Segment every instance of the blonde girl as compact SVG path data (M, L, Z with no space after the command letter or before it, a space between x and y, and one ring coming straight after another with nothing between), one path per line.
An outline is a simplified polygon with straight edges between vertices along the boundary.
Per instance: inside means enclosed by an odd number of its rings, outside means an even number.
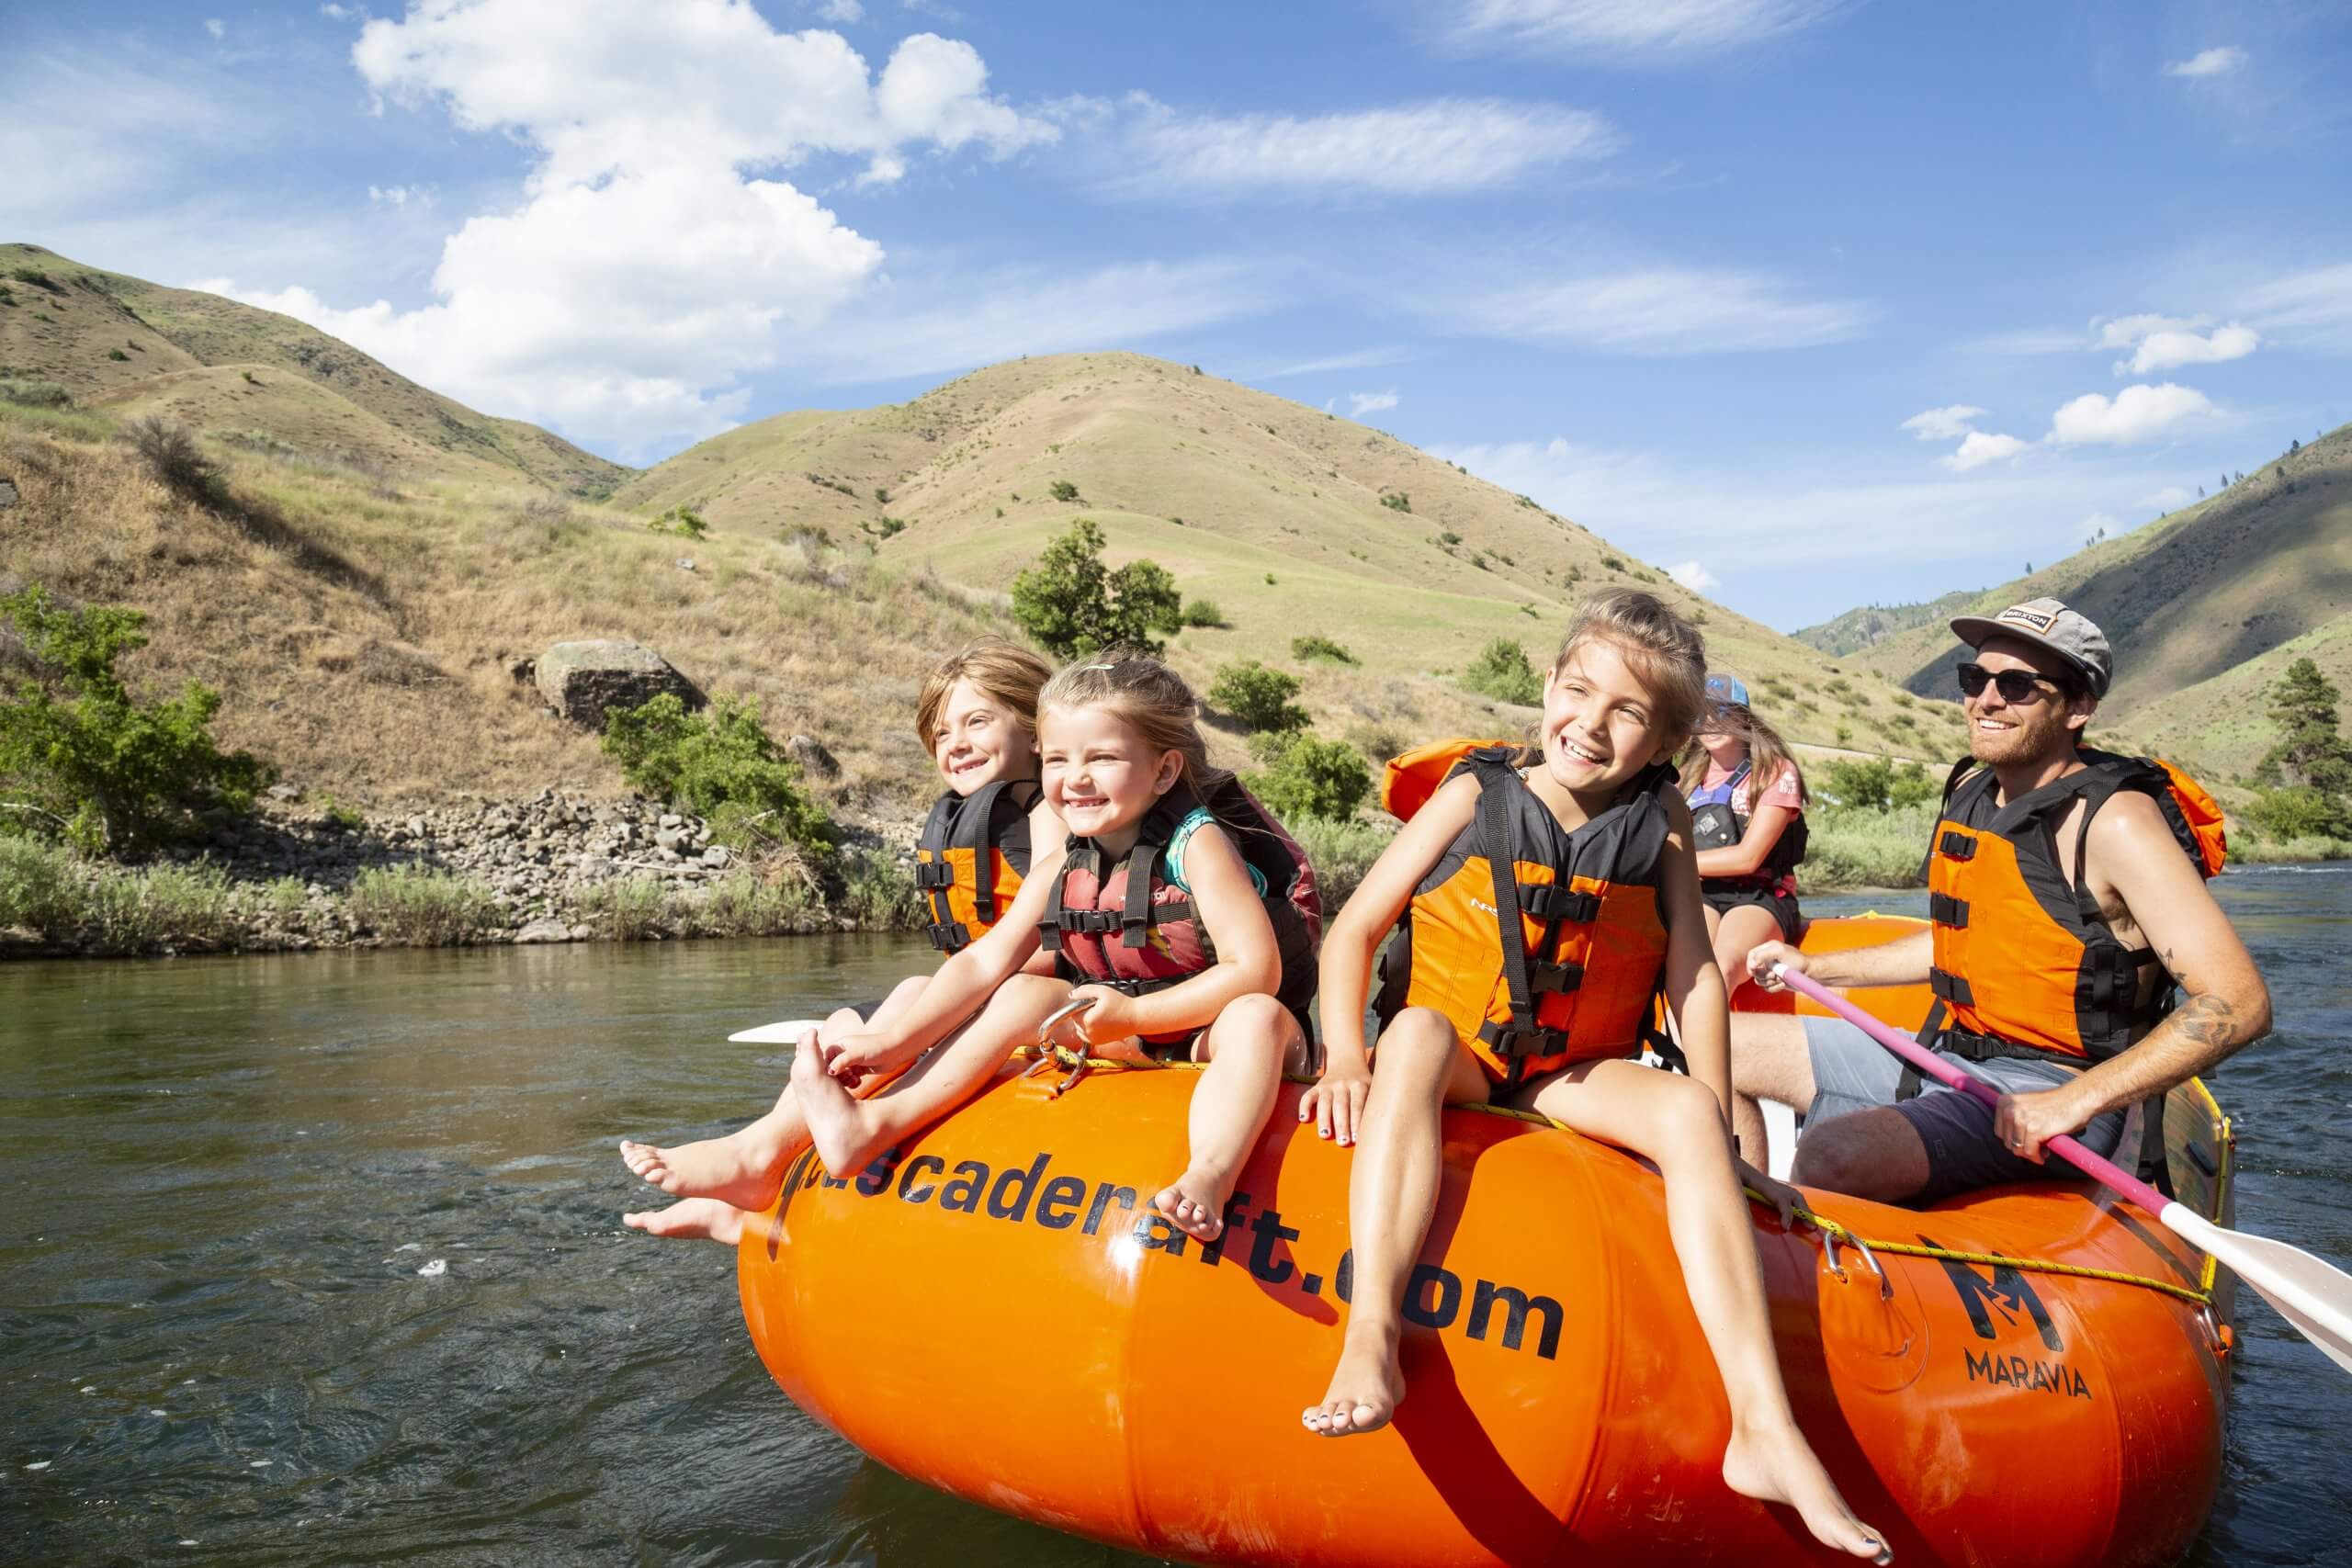
M1349 1197L1355 1285L1340 1355L1325 1397L1302 1414L1309 1430L1336 1437L1384 1427L1406 1393L1398 1359L1405 1291L1433 1213L1441 1170L1441 1107L1452 1100L1510 1102L1647 1157L1663 1175L1669 1230L1696 1314L1728 1393L1733 1426L1722 1473L1736 1492L1793 1507L1823 1543L1861 1558L1882 1554L1883 1542L1854 1517L1795 1423L1776 1361L1742 1178L1788 1202L1795 1197L1736 1160L1728 1133L1727 1001L1709 945L1686 811L1664 762L1690 734L1703 702L1704 648L1696 630L1651 594L1624 591L1590 599L1577 614L1544 685L1542 716L1532 749L1472 752L1413 816L1339 916L1322 955L1321 1010L1328 1066L1300 1108L1323 1136L1357 1142ZM1363 1046L1363 1021L1374 950L1409 909L1409 980L1400 1010L1379 1038L1376 1073ZM1639 1065L1637 1034L1660 970L1690 1069L1687 1077ZM1551 869L1532 883L1490 870L1527 863ZM1582 984L1561 989L1567 964L1581 960Z
M1294 843L1228 775L1208 768L1193 694L1179 676L1152 659L1112 658L1063 670L1039 697L1043 788L1069 834L1054 864L1040 863L1001 923L947 962L904 1017L796 1057L791 1083L829 1171L857 1170L899 1138L951 1110L1066 1002L1084 1001L1075 1029L1090 1052L1204 1063L1191 1102L1188 1165L1154 1194L1153 1206L1173 1225L1204 1240L1220 1235L1235 1179L1272 1111L1284 1066L1302 1070L1309 1057L1303 1012L1314 983L1311 876ZM843 1083L922 1053L977 1006L979 1016L944 1052L943 1069L920 1083L857 1100ZM1020 972L1045 944L1058 956L1053 977Z
M1006 641L974 642L931 669L919 693L914 724L945 786L918 838L928 931L935 947L951 953L975 939L1009 908L1031 866L1033 844L1058 846L1061 829L1038 786L1037 701L1052 671L1036 654ZM785 1165L808 1142L806 1123L788 1085L766 1115L728 1135L669 1147L622 1140L623 1161L645 1181L682 1200L663 1210L624 1214L624 1224L657 1235L706 1237L733 1243L744 1211L757 1212L774 1199ZM837 1010L820 1026L820 1042L837 1042L861 1027L888 1028L907 1014L931 976L910 976L876 1008ZM932 1064L918 1064L910 1076L932 1072Z

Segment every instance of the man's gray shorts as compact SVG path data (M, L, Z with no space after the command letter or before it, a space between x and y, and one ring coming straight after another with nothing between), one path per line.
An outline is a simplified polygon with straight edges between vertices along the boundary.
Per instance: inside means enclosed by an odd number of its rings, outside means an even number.
M1874 1107L1891 1107L1911 1122L1925 1146L1930 1169L1928 1185L1906 1201L1922 1204L1981 1187L2072 1176L2061 1162L2039 1166L2010 1152L1995 1134L1994 1109L1969 1095L1928 1081L1913 1099L1898 1100L1905 1064L1857 1027L1839 1019L1803 1018L1816 1094L1805 1114L1808 1130L1835 1116ZM2057 1063L2015 1057L1972 1062L1940 1050L1938 1055L2012 1094L2056 1088L2078 1075ZM2121 1137L2127 1112L2119 1110L2098 1118L2076 1138L2094 1153L2110 1156Z

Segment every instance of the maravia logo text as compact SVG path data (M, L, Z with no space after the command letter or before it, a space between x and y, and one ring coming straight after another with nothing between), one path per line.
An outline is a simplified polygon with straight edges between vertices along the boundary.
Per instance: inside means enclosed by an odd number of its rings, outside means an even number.
M2042 1345L2054 1357L2063 1355L2066 1347L2053 1319L2022 1271L2009 1265L1993 1265L1989 1280L1969 1265L1950 1258L1940 1260L1980 1339L1995 1340L2030 1322ZM1989 1351L1965 1350L1964 1360L1968 1380L2029 1391L2049 1392L2065 1397L2090 1400L2094 1397L2082 1373L2061 1359L2041 1359ZM1939 1245L1923 1235L1928 1246Z

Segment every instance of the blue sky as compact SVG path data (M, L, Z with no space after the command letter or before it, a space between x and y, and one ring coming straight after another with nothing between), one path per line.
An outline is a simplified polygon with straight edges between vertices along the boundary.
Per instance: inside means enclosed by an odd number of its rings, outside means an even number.
M482 411L537 420L608 456L646 463L730 424L790 408L895 401L971 367L1023 353L1131 346L1363 419L1544 502L1768 624L1792 628L1849 606L1988 584L2152 517L2352 412L2352 15L2331 4L1913 5L1894 0L1476 0L1182 6L948 4L945 0L584 0L239 6L202 1L16 17L11 112L0 129L0 235L161 281L209 288L301 316Z

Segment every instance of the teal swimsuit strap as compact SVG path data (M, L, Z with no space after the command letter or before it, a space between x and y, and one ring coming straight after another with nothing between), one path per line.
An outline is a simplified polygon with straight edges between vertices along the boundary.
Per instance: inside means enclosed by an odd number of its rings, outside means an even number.
M1193 890L1182 871L1183 852L1193 835L1201 827L1215 825L1215 818L1205 807L1196 807L1182 819L1170 836L1163 855L1164 874L1167 880L1189 896ZM1264 875L1258 868L1245 862L1245 866L1259 895L1262 897L1267 890Z

